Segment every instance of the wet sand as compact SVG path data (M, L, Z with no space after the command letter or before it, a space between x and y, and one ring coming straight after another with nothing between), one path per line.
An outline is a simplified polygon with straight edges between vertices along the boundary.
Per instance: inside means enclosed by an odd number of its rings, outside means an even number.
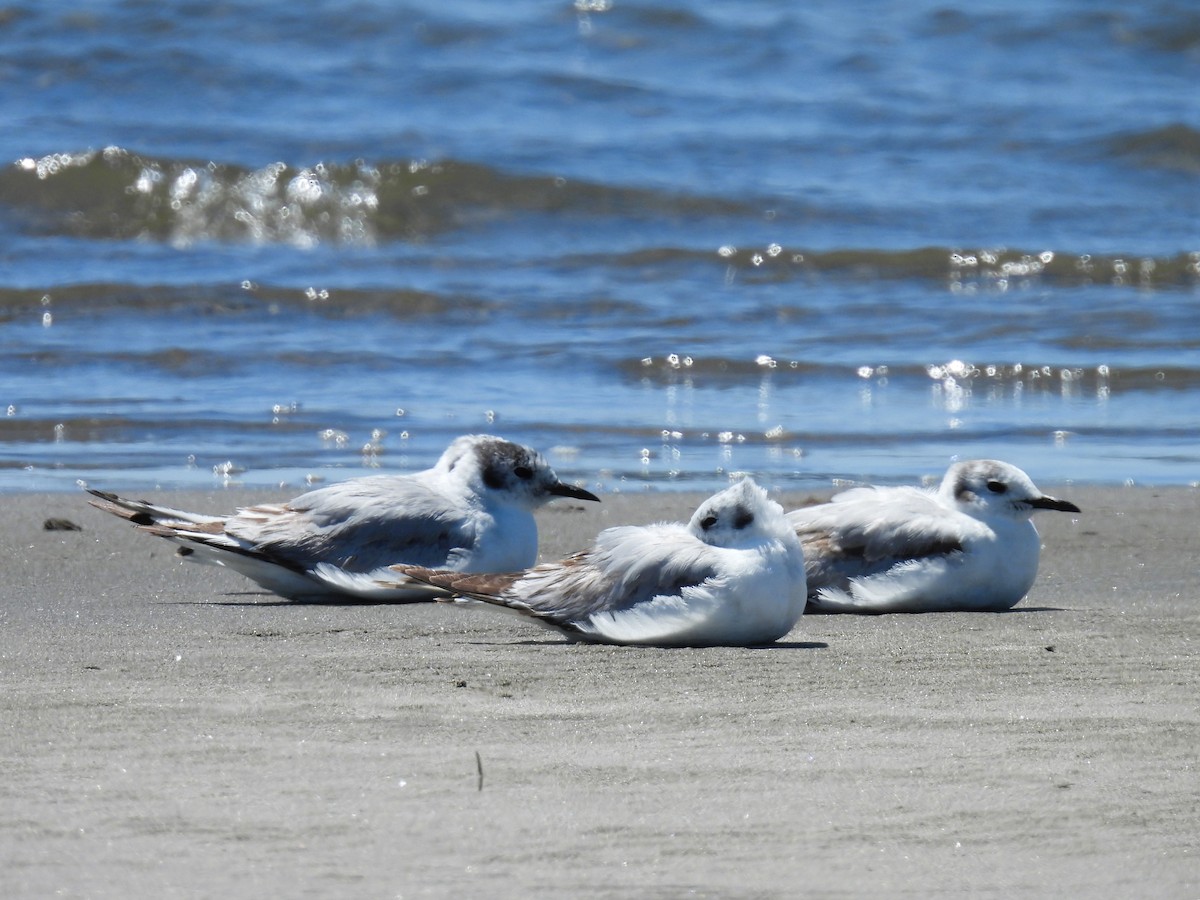
M882 897L969 893L977 897L1200 897L1200 490L1044 487L1083 506L1084 515L1039 514L1044 547L1040 577L1028 598L1011 613L868 617L808 616L778 645L764 649L659 650L569 644L532 624L494 611L435 606L316 606L283 603L230 571L178 562L170 545L90 508L75 494L4 496L0 664L2 680L0 879L5 897L678 897ZM608 525L688 517L700 496L606 495L603 506L559 503L541 514L544 558L562 557ZM219 513L264 494L155 495L155 499ZM83 531L44 531L51 516L73 520Z

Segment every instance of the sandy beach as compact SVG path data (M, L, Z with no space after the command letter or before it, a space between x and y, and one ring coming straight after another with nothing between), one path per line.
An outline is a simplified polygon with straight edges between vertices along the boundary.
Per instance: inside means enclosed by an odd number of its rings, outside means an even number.
M0 879L5 897L707 897L1200 897L1200 541L1200 491L1193 489L1043 487L1082 506L1083 515L1039 514L1044 549L1038 582L1024 602L1010 613L804 617L785 641L766 649L661 650L578 645L504 613L437 606L299 605L282 602L232 572L179 562L170 545L88 507L82 494L7 495L0 523L4 560L0 647L3 694ZM544 560L586 546L607 525L689 517L699 495L607 494L601 506L562 502L539 514ZM220 513L268 495L230 492L152 497L178 506ZM81 531L44 530L49 518L70 519Z

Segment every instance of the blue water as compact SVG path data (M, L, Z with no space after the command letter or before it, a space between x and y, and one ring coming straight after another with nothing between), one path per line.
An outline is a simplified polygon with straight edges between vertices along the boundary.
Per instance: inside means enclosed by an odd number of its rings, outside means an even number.
M542 448L562 475L602 490L714 488L739 471L780 487L826 486L835 478L909 482L968 455L1007 458L1042 482L1197 484L1200 470L1200 8L1183 0L1146 5L1084 2L818 4L677 2L175 3L11 2L0 20L0 413L0 491L73 489L79 481L119 490L293 483L426 467L456 433L490 430Z

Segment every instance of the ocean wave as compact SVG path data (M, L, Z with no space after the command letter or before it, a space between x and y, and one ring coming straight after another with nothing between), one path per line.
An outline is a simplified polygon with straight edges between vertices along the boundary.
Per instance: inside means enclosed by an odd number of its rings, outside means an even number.
M440 233L522 214L551 214L578 218L628 220L720 215L759 223L762 211L756 204L538 175L517 174L456 160L326 163L301 168L279 162L255 169L210 162L150 158L119 148L23 159L0 170L0 202L22 229L94 240L151 240L186 246L195 242L365 245L398 240L419 242ZM724 245L706 248L662 246L599 254L573 254L549 261L555 265L643 270L662 266L708 264L721 267L727 277L754 282L785 282L827 276L864 281L905 279L945 281L951 290L1003 289L1013 283L1033 280L1046 285L1105 284L1163 288L1200 284L1200 251L1183 248L1174 255L1155 257L1120 253L1088 254L1055 248L953 247L812 249L772 243L760 246ZM1184 125L1113 139L1113 152L1173 167L1200 166L1200 134ZM440 302L436 297L387 293L348 296L356 308L401 310Z
M1200 284L1200 251L1165 258L1032 253L1004 250L965 251L946 248L898 251L787 252L786 259L771 258L771 250L649 248L641 251L598 256L568 256L553 261L558 272L604 267L614 274L626 269L644 283L668 281L698 265L711 265L727 279L806 283L822 277L876 282L892 280L936 281L953 295L1033 285L1070 288L1089 285L1124 286L1142 291L1190 288ZM212 316L303 311L331 319L381 314L396 319L438 319L470 321L500 313L541 322L574 318L583 314L593 317L630 316L662 322L664 312L633 297L592 296L581 306L549 296L542 302L481 296L459 289L445 292L402 287L373 289L274 285L243 280L172 285L123 283L48 284L38 289L0 287L0 322L27 321L32 314L50 323L64 310L86 310L89 314L196 313ZM1062 337L1067 347L1077 341L1081 349L1126 348L1121 331ZM1197 345L1189 334L1172 334L1169 339L1176 349ZM804 308L769 309L771 317L806 315ZM684 312L669 306L664 315L677 323L687 318ZM1140 334L1133 343L1144 346L1148 335Z
M215 162L151 158L115 146L99 151L54 154L20 160L0 172L0 202L27 218L39 232L97 239L150 239L185 245L201 241L286 244L308 248L320 243L367 245L386 240L420 240L441 232L516 213L545 213L632 217L639 216L746 213L749 208L731 201L584 182L555 176L510 174L484 165L451 160L318 163L304 168L277 161L256 170Z
M1114 155L1145 168L1162 169L1194 175L1200 174L1200 130L1181 123L1176 123L1161 128L1124 134L1110 140L1106 148Z
M1164 257L1119 253L1098 254L1002 247L962 247L934 246L909 249L867 248L816 250L773 243L759 246L722 245L714 249L670 247L648 247L624 253L571 255L556 261L558 266L603 267L613 270L648 270L709 264L723 269L727 282L736 279L752 283L806 281L818 276L866 282L906 280L944 282L951 292L991 289L1002 291L1014 285L1034 282L1048 286L1108 285L1147 288L1192 287L1200 283L1200 250L1188 250Z
M79 284L57 286L42 290L0 288L0 322L26 318L33 312L53 317L57 311L85 309L90 313L171 312L198 312L210 315L237 315L250 311L279 312L302 309L333 318L358 315L383 314L399 319L446 316L471 317L481 315L499 307L498 301L469 296L458 292L451 294L400 288L385 290L353 290L279 287L244 281L240 283L199 284L191 285Z
M694 386L713 387L740 385L769 378L780 385L805 381L840 381L855 377L865 386L884 386L891 383L911 385L925 383L935 389L966 390L999 388L1010 391L1073 393L1102 396L1117 392L1167 389L1187 392L1200 389L1200 369L1184 366L1078 366L1041 362L974 362L955 359L921 364L868 364L854 365L815 363L762 355L752 360L719 356L703 357L668 353L659 357L627 358L616 364L622 378L662 385L688 383Z
M1050 285L1080 285L1103 284L1151 287L1193 286L1200 282L1200 251L1189 251L1158 258L1135 254L1095 254L1063 252L1047 249L1032 251L1016 248L968 248L930 247L907 250L856 249L807 252L774 244L759 248L720 247L717 256L747 279L761 281L783 281L810 275L832 275L866 281L889 280L946 280L951 290L975 290L982 286L1003 289L1013 284L1035 280Z

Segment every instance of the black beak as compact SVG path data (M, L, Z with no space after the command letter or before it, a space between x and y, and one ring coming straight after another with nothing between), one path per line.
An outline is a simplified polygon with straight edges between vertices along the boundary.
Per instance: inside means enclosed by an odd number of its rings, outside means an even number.
M1080 508L1073 503L1048 496L1044 496L1028 501L1028 504L1035 509L1051 510L1077 513L1081 512Z
M556 482L547 489L550 494L555 496L600 502L600 498L585 489L564 483L560 482Z

